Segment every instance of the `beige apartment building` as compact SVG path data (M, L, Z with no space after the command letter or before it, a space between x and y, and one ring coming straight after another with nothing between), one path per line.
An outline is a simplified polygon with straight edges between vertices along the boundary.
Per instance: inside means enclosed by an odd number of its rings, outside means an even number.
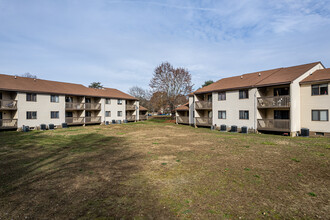
M59 82L15 76L0 74L0 130L13 129L20 129L23 125L32 128L38 128L42 124L60 126L64 123L71 125L105 124L116 123L122 123L125 121L139 121L139 103L138 99L116 89L107 88L99 89L89 88L79 84Z
M202 88L189 95L189 105L182 106L177 109L177 123L187 124L187 120L189 125L223 128L230 130L236 126L239 132L242 127L246 127L251 132L272 132L287 133L293 136L299 134L302 128L308 128L312 134L326 135L330 134L329 118L330 98L328 94L328 90L330 78L330 73L329 69L325 69L321 62L302 65L255 72L232 77L224 78L208 86Z

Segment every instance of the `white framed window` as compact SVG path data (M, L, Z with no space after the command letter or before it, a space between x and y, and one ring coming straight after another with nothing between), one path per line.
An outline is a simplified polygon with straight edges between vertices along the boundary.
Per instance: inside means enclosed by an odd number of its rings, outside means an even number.
M118 99L117 103L118 105L122 105L122 99Z
M312 110L312 121L328 121L328 119L329 121L328 110Z
M122 117L122 111L118 111L117 114L118 117Z
M226 111L218 111L218 119L226 119Z
M51 95L50 100L51 102L55 103L59 103L59 96L57 95Z
M111 117L111 111L106 111L105 114L106 117Z
M37 112L35 111L27 111L26 114L26 119L37 119Z
M328 84L319 84L315 85L312 85L312 96L317 95L328 95Z
M249 111L245 110L240 110L239 113L239 119L243 119L248 120L249 118Z
M51 119L59 119L59 111L51 111L51 117L50 115Z

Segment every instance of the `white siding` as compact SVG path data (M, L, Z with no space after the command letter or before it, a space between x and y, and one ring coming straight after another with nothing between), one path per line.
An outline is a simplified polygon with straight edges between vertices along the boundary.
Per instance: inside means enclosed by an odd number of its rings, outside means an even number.
M120 105L118 105L118 99L111 99L111 100L110 104L105 104L105 99L102 99L102 106L104 106L104 107L102 111L102 115L103 119L102 121L107 121L111 122L113 120L125 120L126 116L125 108L126 104L125 105L125 100L122 100L122 104ZM111 116L109 117L105 117L105 111L111 111ZM116 116L118 115L117 113L118 111L122 111L122 116L120 117Z
M61 123L65 122L65 96L59 95L59 103L54 103L50 101L50 94L37 94L37 101L35 102L26 101L26 93L18 93L17 97L18 103L17 101L18 123L18 129L24 125L32 127L37 127L41 124L47 124L61 125ZM26 111L37 111L37 119L26 119ZM59 111L59 119L51 119L51 111Z
M301 116L300 114L301 122L301 127L310 129L310 131L317 132L330 132L330 121L312 121L312 110L328 110L330 115L330 95L322 95L312 96L311 93L311 86L309 83L308 85L304 84L305 85L301 85L300 90L301 95L300 99L301 103ZM330 83L328 83L328 89L330 89Z

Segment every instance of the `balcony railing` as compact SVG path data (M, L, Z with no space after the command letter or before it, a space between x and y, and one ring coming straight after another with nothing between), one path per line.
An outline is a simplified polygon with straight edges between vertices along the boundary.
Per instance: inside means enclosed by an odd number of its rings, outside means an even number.
M97 116L93 117L85 117L85 123L101 123L101 117L100 116Z
M139 115L139 120L147 120L147 115Z
M262 130L277 131L290 131L290 120L288 119L258 119L258 130Z
M196 125L203 126L211 126L212 124L212 118L206 117L197 117L195 118L196 122Z
M13 100L0 100L0 109L5 110L12 110L12 109L16 110L17 108L17 101Z
M126 105L126 110L136 110L136 106L134 105Z
M65 120L66 123L69 124L84 124L84 117L66 117Z
M189 117L187 116L177 116L177 123L182 124L189 124Z
M0 119L0 129L13 128L17 128L17 119Z
M196 101L195 104L195 109L212 109L212 102L208 101Z
M101 104L99 103L85 103L85 109L94 110L101 110Z
M131 116L126 116L126 120L129 121L135 121L136 120L136 116L134 115L129 115Z
M285 108L290 107L290 96L274 96L270 97L263 97L257 98L258 102L258 108Z
M84 104L82 103L76 103L66 102L66 106L65 104L66 109L77 110L84 110Z

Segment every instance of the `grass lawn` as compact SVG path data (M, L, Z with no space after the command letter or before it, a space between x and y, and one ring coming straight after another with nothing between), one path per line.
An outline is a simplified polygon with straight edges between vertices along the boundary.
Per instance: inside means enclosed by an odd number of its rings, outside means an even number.
M55 218L59 219L124 218L148 219L152 218L163 219L187 218L200 219L254 219L269 218L274 219L293 218L306 219L329 218L330 214L330 138L294 138L271 135L224 133L202 128L197 129L187 126L164 123L160 120L119 125L75 127L53 131L13 132L0 132L0 219L44 219Z

